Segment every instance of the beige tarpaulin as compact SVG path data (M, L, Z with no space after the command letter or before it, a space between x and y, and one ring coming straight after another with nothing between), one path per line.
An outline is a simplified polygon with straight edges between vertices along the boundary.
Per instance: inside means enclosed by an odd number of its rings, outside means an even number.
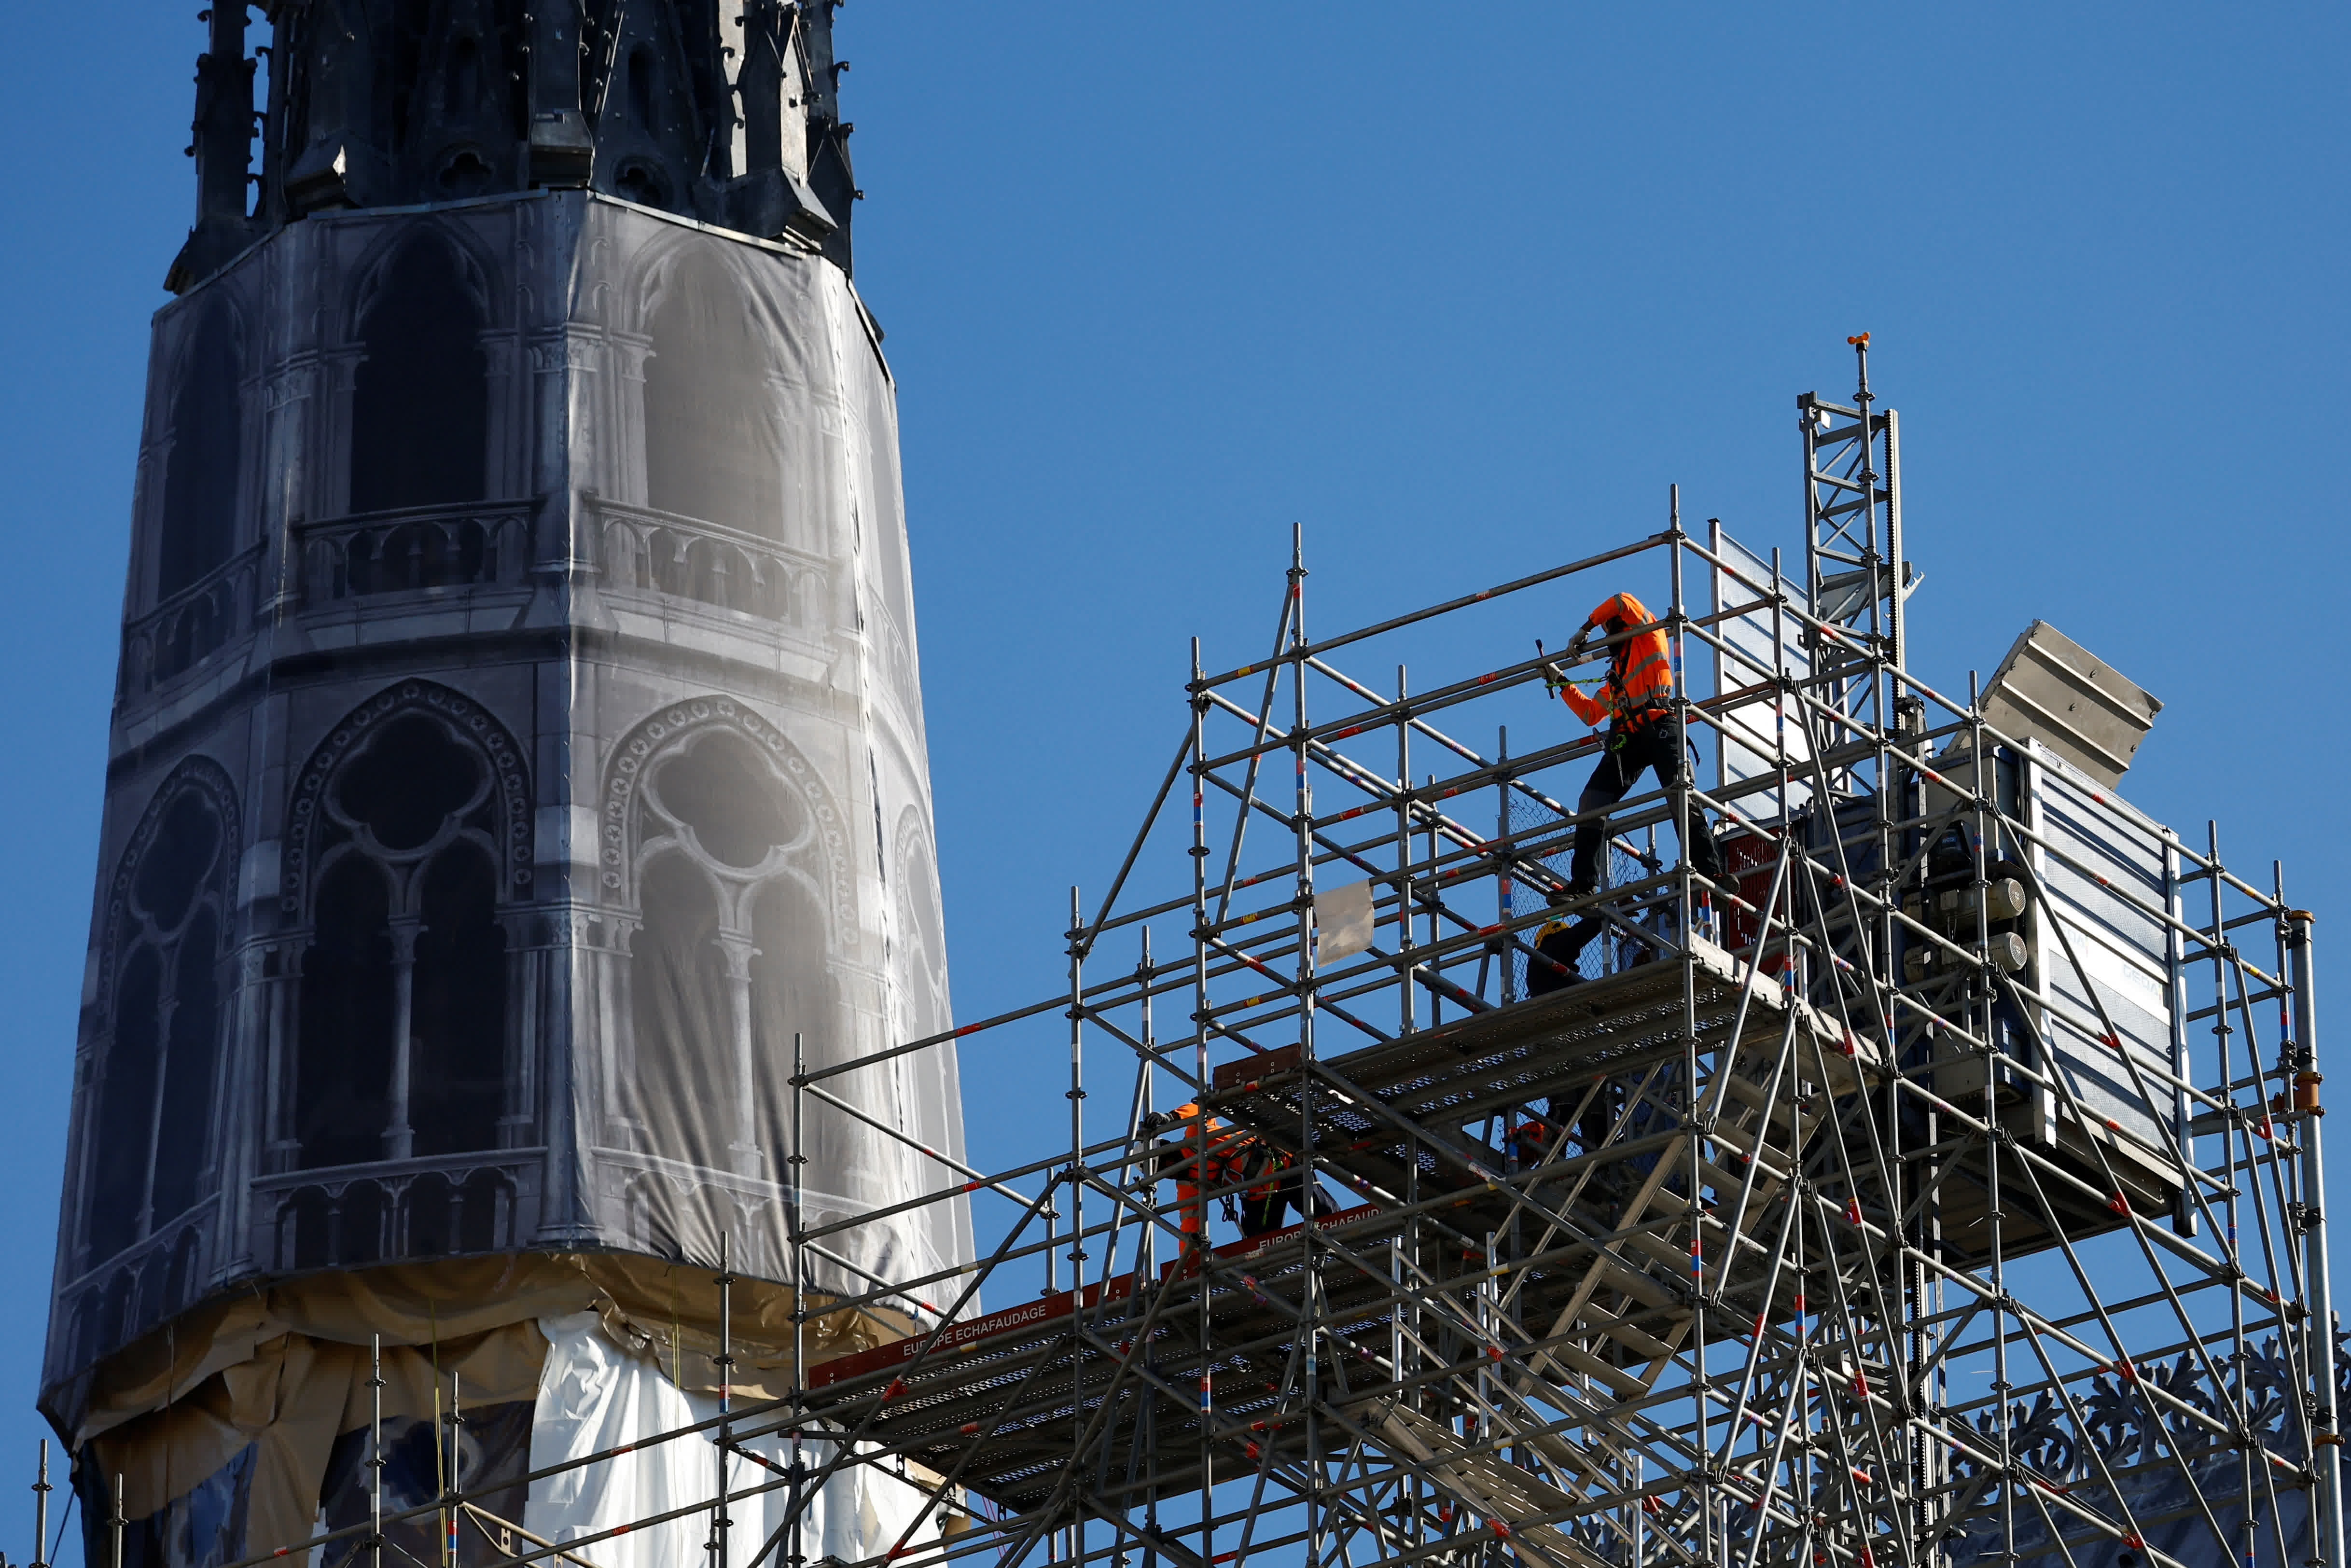
M709 1270L611 1255L534 1254L309 1276L197 1309L108 1358L85 1384L70 1437L77 1450L90 1443L104 1473L123 1477L125 1517L141 1520L188 1491L254 1444L247 1539L291 1542L308 1534L335 1437L368 1425L370 1343L382 1336L385 1416L428 1416L434 1413L435 1368L442 1389L455 1374L468 1408L536 1398L548 1348L536 1320L592 1310L617 1343L651 1357L684 1389L716 1389L717 1291ZM731 1318L738 1396L778 1397L790 1384L792 1291L747 1281L734 1287ZM869 1308L832 1312L808 1324L810 1364L904 1336L908 1322Z
M217 1373L171 1407L123 1424L93 1444L102 1472L122 1478L125 1518L143 1519L190 1490L251 1444L256 1448L248 1494L248 1540L288 1543L309 1534L336 1437L369 1425L371 1350L286 1333L259 1345L251 1359ZM435 1411L435 1361L444 1395L454 1374L469 1407L534 1398L547 1343L535 1323L523 1322L436 1346L388 1348L382 1354L386 1416L428 1416Z

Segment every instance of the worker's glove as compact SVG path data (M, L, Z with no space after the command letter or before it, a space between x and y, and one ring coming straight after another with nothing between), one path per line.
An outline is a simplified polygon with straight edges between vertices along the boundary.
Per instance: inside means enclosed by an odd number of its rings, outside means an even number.
M1540 673L1548 689L1554 694L1560 692L1568 683L1563 670L1560 666L1546 661L1540 667Z
M1149 1136L1155 1134L1166 1124L1166 1118L1156 1113L1147 1113L1143 1114L1138 1123L1138 1131L1141 1136Z
M1566 661L1572 664L1581 659L1590 638L1592 629L1587 625L1580 630L1573 636L1565 653Z

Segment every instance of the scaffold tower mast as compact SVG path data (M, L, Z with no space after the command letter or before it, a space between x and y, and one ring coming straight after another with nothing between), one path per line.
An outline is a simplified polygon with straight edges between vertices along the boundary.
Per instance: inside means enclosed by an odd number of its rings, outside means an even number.
M1821 629L1809 640L1815 667L1824 678L1821 696L1834 710L1865 724L1883 722L1884 684L1871 677L1879 668L1898 674L1905 666L1904 607L1911 581L1903 546L1898 462L1898 414L1891 408L1879 410L1868 379L1869 333L1848 338L1856 358L1856 389L1850 407L1805 392L1797 398L1803 445L1807 609Z

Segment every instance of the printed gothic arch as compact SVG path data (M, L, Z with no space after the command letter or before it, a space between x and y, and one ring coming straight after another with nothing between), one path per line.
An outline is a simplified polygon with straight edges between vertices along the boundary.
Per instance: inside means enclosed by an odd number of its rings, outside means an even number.
M238 544L236 520L243 441L241 394L244 362L238 319L225 294L216 288L206 301L178 357L169 417L170 444L164 463L162 504L155 556L155 600L160 603L196 583L235 554Z
M634 931L627 960L626 1040L612 1098L622 1118L615 1132L680 1178L638 1184L632 1193L629 1225L658 1250L703 1260L717 1256L719 1216L732 1211L712 1186L769 1192L782 1180L795 1034L814 1063L844 1039L848 1006L834 965L855 953L855 925L842 814L806 758L775 729L732 698L704 698L674 706L642 725L619 746L606 782L606 896L634 910ZM678 1165L713 1173L712 1182L684 1181Z
M486 270L465 244L439 224L424 223L402 235L366 273L355 311L354 332L363 354L354 373L350 419L349 510L353 514L479 501L486 497L489 411L487 361L481 340L491 320Z
M455 1155L497 1147L503 1119L529 1113L505 1103L510 1051L507 941L500 905L525 895L530 880L527 778L513 737L472 699L427 682L409 682L371 700L336 727L302 772L290 815L285 905L311 929L302 967L288 1134L303 1169Z
M646 316L650 350L642 382L647 502L656 509L777 541L784 538L784 472L778 404L767 348L774 328L756 319L756 300L720 242L698 237L680 243L658 277Z
M874 361L870 371L852 377L852 394L860 400L862 455L859 537L866 556L868 579L900 636L911 650L914 627L910 571L905 541L893 389L885 367L861 340L852 344L852 352L871 355ZM918 694L909 706L919 716Z
M903 946L897 967L905 986L901 1032L909 1040L941 1032L951 1027L941 897L929 836L920 812L910 805L900 813L890 866L897 940Z
M768 1129L780 1125L793 1031L822 1036L834 1005L819 878L812 874L813 816L793 785L739 730L711 725L680 738L656 757L637 793L640 924L633 947L632 1002L637 1051L628 1109L654 1151L705 1167L779 1179ZM711 1107L730 1107L734 1114L711 1117Z
M110 888L101 958L107 1009L96 1064L98 1080L88 1138L83 1229L86 1263L94 1266L162 1232L207 1196L212 1175L207 1136L222 1045L225 995L224 961L229 936L239 846L239 815L234 788L225 770L207 758L184 759L161 785L123 852ZM186 1114L164 1115L172 1104L193 1108Z

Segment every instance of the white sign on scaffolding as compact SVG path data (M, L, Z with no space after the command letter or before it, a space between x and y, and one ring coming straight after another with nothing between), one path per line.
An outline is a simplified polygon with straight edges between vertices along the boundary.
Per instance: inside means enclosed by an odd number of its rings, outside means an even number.
M1328 967L1370 949L1374 943L1374 887L1367 880L1317 892L1314 898L1318 967Z

